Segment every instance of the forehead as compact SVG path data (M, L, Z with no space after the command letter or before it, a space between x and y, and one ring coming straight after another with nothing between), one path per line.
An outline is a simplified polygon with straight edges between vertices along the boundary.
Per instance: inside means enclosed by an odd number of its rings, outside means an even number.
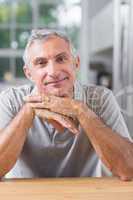
M32 60L33 59L37 57L48 57L46 58L52 57L62 52L66 52L68 55L72 55L71 54L70 44L68 42L61 38L57 37L52 37L45 40L37 40L33 42L29 48L29 56Z

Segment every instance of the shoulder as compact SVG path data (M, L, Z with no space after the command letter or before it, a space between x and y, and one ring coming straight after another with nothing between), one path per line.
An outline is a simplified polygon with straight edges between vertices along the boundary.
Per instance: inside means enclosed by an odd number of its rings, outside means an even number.
M15 87L11 87L2 91L0 94L0 105L3 106L7 106L13 109L17 112L23 104L24 103L23 101L23 97L31 93L31 92L33 88L33 86L29 85L22 85L24 86Z
M101 86L93 84L89 84L87 85L83 85L84 90L85 90L88 97L95 96L97 95L99 97L103 97L103 96L111 94L113 92L111 90L103 86Z
M113 98L113 94L111 90L103 86L96 85L92 84L87 84L89 85L83 85L84 93L85 91L86 101L87 105L95 112L98 114L99 114L99 112L103 106L104 104L107 100L111 100Z
M0 94L0 98L4 97L4 96L8 97L17 96L24 96L29 94L29 92L30 94L33 88L33 86L29 85L21 85L23 86L15 87L11 87L2 91Z
M109 89L103 86L96 85L92 84L87 84L89 85L84 85L82 86L84 91L86 95L87 100L90 101L88 100L93 101L91 100L95 101L94 100L97 102L102 99L103 101L109 97L110 98L112 96L114 96L112 91Z

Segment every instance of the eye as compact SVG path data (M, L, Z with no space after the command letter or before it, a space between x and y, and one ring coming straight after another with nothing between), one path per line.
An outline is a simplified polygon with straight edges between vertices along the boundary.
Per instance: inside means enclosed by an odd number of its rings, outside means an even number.
M37 63L41 65L46 63L42 61L41 61Z
M64 63L67 59L66 57L62 56L56 58L56 62L60 63Z
M43 67L47 65L47 61L38 61L37 65L40 67Z

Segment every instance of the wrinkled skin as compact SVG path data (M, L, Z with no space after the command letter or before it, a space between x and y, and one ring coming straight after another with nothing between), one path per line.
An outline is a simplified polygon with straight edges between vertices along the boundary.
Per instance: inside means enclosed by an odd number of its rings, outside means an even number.
M64 131L64 127L69 129L72 133L77 134L79 133L78 127L76 123L76 121L74 121L71 119L65 116L63 116L59 114L52 112L46 109L42 110L43 109L35 109L35 114L41 117L41 119L43 115L43 119L49 122L50 123L52 123L55 128L56 126L56 128L59 132L63 132Z
M71 51L70 47L68 43L62 39L58 37L54 37L44 41L35 41L31 46L29 49L29 56L30 64L29 62L30 67L29 68L26 64L24 67L24 71L27 78L32 79L36 86L37 86L38 92L40 94L46 94L46 93L61 97L63 96L72 97L73 93L73 88L76 77L76 71L79 67L79 59L78 57L74 58L71 52Z
M47 112L47 118L46 115L46 110L44 115L43 110L39 112L35 109L45 109L47 108L52 111L53 115L53 119L50 118L49 122L50 122L59 130L63 130L63 126L69 128L72 132L76 133L76 126L72 120L67 117L73 117L75 115L73 107L76 101L72 100L73 94L73 88L76 77L76 71L79 67L79 58L74 58L71 51L69 44L64 40L58 37L53 37L45 41L35 41L29 49L29 58L30 64L29 62L30 67L27 65L24 66L24 71L27 78L32 79L35 84L37 88L37 95L35 95L26 100L35 111L35 114L42 118L46 117L48 121L49 116ZM50 97L51 102L46 101L46 97ZM58 113L58 121L57 119L53 112ZM65 115L67 116L62 116L61 114Z

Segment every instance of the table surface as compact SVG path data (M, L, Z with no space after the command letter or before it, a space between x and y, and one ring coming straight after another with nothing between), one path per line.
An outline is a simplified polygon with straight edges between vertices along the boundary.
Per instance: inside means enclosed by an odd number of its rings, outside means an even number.
M87 199L92 200L133 200L133 181L127 182L122 181L116 178L44 178L40 179L17 179L5 180L0 182L0 199L5 200L11 199L16 200L45 200L43 199L50 200L69 200L73 199L78 200L83 200Z

